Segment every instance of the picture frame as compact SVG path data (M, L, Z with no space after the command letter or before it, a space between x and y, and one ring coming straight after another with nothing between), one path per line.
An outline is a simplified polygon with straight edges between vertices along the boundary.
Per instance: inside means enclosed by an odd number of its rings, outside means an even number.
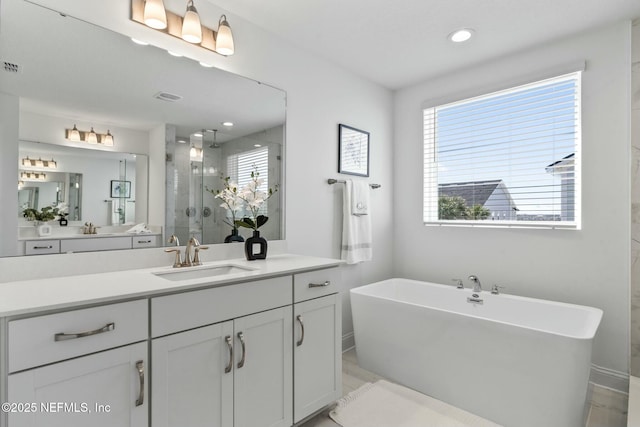
M111 198L131 198L131 181L115 180L111 180L110 190Z
M367 177L369 176L370 138L370 133L366 131L343 124L338 124L338 140L339 144L338 161L338 173Z

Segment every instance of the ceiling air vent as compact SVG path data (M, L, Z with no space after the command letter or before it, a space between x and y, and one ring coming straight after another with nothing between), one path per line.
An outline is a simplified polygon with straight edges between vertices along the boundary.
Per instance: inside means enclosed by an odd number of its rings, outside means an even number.
M154 98L156 98L164 101L173 102L180 100L184 97L177 95L165 92L159 92L154 95Z
M3 63L4 69L6 72L17 73L20 71L20 66L17 64L12 63L5 61Z

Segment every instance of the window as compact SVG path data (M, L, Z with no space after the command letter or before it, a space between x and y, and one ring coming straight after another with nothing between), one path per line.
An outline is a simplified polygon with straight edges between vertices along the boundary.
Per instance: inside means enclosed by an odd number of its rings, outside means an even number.
M263 191L268 191L269 186L268 165L268 147L263 147L235 154L227 156L227 173L231 180L236 182L240 190L251 181L251 174L256 167L260 178L264 180L263 184L258 188ZM268 200L260 208L259 214L268 216Z
M570 74L424 110L424 206L423 215L425 224L454 224L504 226L534 226L573 228L580 228L580 72Z

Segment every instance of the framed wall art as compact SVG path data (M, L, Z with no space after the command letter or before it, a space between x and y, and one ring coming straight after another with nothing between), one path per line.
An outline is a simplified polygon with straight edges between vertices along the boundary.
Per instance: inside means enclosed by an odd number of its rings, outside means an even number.
M369 177L369 160L370 136L369 132L354 128L343 124L339 124L339 145L338 168L339 173L355 175Z
M131 198L131 181L111 180L111 184L110 189L111 198Z

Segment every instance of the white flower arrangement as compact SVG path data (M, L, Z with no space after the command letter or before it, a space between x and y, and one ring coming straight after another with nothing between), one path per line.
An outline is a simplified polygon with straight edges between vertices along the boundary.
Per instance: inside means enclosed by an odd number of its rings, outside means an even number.
M264 184L264 180L260 178L257 166L253 165L254 170L251 173L251 179L243 188L239 190L237 184L228 177L224 178L224 189L215 191L206 189L224 202L220 206L226 209L231 213L232 219L232 224L227 223L234 228L241 227L251 228L255 231L268 221L268 217L259 213L262 206L278 189L277 184L273 189L269 188L266 192L259 189ZM241 219L236 219L238 214L243 210L250 213Z

